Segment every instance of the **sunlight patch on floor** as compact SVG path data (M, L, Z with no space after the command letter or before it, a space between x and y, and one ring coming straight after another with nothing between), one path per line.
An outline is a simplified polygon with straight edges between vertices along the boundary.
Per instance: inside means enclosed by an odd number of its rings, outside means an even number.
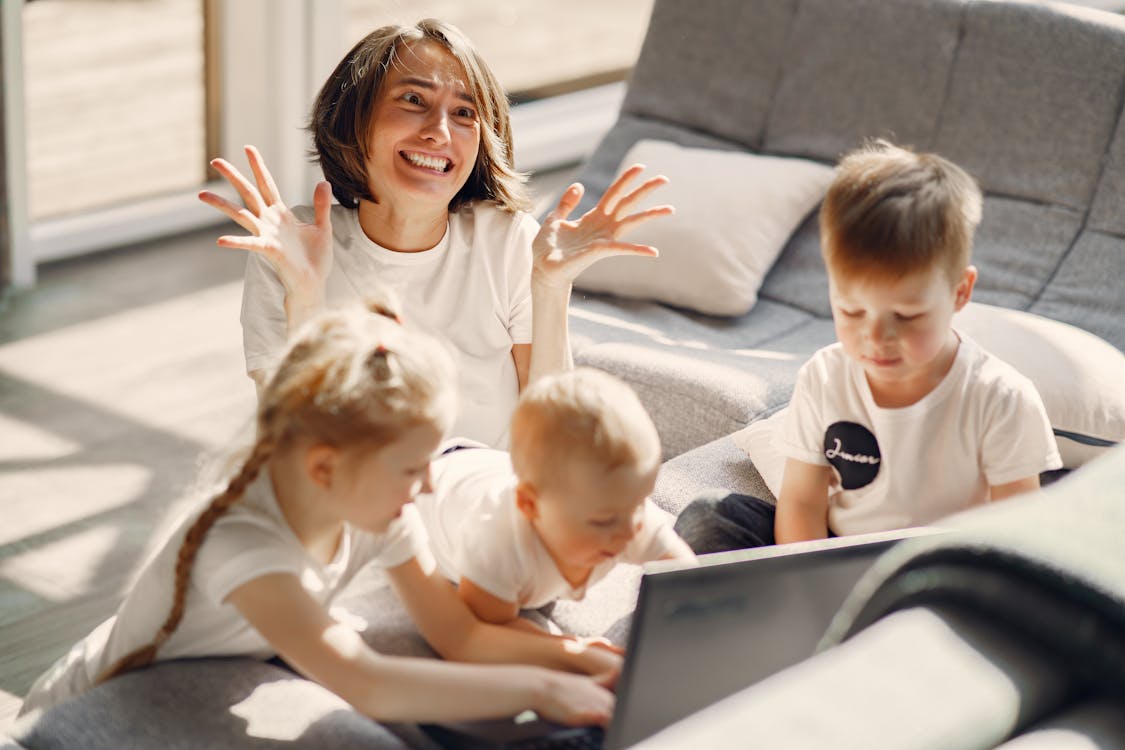
M21 461L37 461L61 458L74 454L81 448L80 444L45 430L40 427L12 417L0 412L0 434L5 438L0 443L0 462Z
M63 538L28 550L15 553L0 561L0 576L6 581L49 601L61 602L89 592L96 588L105 588L107 581L102 579L100 561L107 559L121 544L121 529L113 524L107 523L78 531ZM127 589L131 576L125 575L115 583L112 595L116 596Z

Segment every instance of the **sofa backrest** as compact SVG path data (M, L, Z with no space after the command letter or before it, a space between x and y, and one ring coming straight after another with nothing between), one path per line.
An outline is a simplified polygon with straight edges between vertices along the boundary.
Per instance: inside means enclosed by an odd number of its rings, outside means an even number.
M1125 342L1125 303L1119 280L1125 276L1125 255L1114 242L1125 235L1125 137L1118 126L1125 96L1125 19L1105 12L1031 0L702 0L696 3L656 0L645 40L618 121L579 176L587 185L586 206L604 191L628 149L640 138L663 138L684 144L809 158L828 163L874 136L945 155L973 174L986 194L984 214L973 257L981 272L975 299L1014 308L1049 310L1053 316L1091 329L1122 347ZM766 281L761 296L822 315L829 315L815 220L796 233ZM1074 299L1074 286L1092 262L1101 272L1085 301Z

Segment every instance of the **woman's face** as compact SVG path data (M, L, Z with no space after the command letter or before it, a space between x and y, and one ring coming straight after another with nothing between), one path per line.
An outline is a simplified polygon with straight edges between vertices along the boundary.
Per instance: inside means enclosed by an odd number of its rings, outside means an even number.
M377 95L368 138L367 170L370 190L380 204L402 201L422 201L446 209L472 173L480 149L481 129L477 106L470 91L463 68L449 50L431 39L400 46L394 65L387 73Z

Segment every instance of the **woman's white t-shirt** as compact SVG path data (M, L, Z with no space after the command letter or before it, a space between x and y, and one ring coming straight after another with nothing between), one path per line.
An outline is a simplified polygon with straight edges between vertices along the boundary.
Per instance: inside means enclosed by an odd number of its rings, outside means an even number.
M264 474L252 483L243 497L215 522L199 549L189 585L183 620L157 653L157 659L235 655L267 660L276 654L266 640L224 599L241 585L271 572L297 575L305 590L326 608L363 565L372 562L388 570L417 557L426 569L432 569L432 557L417 513L409 504L384 534L376 535L346 526L336 553L328 564L320 564L308 554L285 521L275 499L269 477ZM144 568L118 611L63 656L32 686L20 712L49 707L89 689L100 675L130 652L151 642L170 611L173 596L174 570L182 539L203 508L189 514Z
M929 524L949 514L989 501L989 486L1008 483L1062 466L1042 400L1031 381L1004 362L981 349L972 339L959 334L961 340L952 366L941 382L918 402L903 408L882 408L875 403L864 370L836 343L820 350L801 368L781 436L781 451L787 456L809 464L833 466L827 523L837 536Z
M530 277L532 268L531 245L540 226L529 214L506 212L493 203L479 201L450 213L446 234L435 248L413 253L391 251L372 242L359 227L358 211L333 204L331 214L334 243L334 263L326 285L326 305L334 308L358 303L381 286L390 288L401 304L406 322L450 342L454 351L459 379L460 410L450 434L468 437L501 449L508 445L508 423L520 390L511 352L513 345L532 342ZM271 368L283 352L287 333L283 286L269 262L252 252L247 263L241 315L247 372ZM300 206L293 211L301 221L312 221L312 209Z

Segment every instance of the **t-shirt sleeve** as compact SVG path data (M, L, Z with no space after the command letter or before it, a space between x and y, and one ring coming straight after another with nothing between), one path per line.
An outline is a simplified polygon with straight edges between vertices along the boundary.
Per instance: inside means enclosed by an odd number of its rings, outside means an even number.
M539 229L539 224L532 216L521 212L514 217L509 247L510 259L508 266L509 311L508 330L514 344L532 343L532 308L530 283L532 267L532 243Z
M824 418L822 413L822 384L819 374L822 368L815 356L800 369L784 423L779 433L779 449L783 456L816 465L828 465L823 452Z
M679 549L679 537L674 530L674 516L660 508L650 499L645 499L644 504L644 514L641 532L631 540L620 558L623 562L639 564L668 557Z
M989 396L984 438L981 445L981 464L986 480L991 487L1038 475L1044 471L1060 468L1062 463L1042 399L1030 380L1013 371L1004 381L1002 388L998 388Z
M424 571L428 574L434 570L436 563L429 545L428 536L417 508L412 503L403 507L402 515L390 524L386 532L379 534L366 534L365 548L357 554L363 559L355 561L359 564L370 562L381 568L391 569L415 557Z
M293 553L293 547L271 530L245 520L232 519L228 522L220 518L205 538L198 551L192 574L193 581L213 605L220 605L233 590L254 579L268 574L285 573L300 575L301 562Z
M247 255L240 321L242 325L244 351L247 373L272 368L281 354L286 343L288 326L284 305L285 294L284 287L272 265L258 253L251 252Z
M458 566L461 577L469 579L476 585L501 600L519 603L521 591L526 589L524 575L535 575L524 562L527 556L521 553L512 530L511 519L503 512L473 521L472 533L473 537L472 543L460 545Z

